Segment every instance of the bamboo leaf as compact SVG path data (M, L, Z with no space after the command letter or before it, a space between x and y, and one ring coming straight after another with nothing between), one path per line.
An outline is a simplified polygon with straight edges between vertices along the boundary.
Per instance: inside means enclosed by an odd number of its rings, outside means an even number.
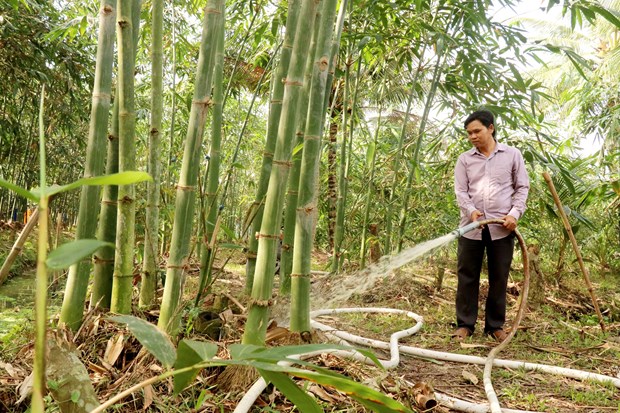
M111 316L110 321L126 324L128 328L143 346L166 367L169 368L173 366L176 358L176 350L173 345L168 336L154 325L136 317L127 315Z
M279 373L263 370L259 370L259 373L268 381L274 384L275 387L279 390L302 412L319 413L323 411L312 397L302 390L297 385L293 380L283 373Z
M90 186L121 185L128 185L145 181L152 181L151 177L148 173L139 171L127 171L114 174L80 179L72 183L64 185L53 185L47 188L47 195L51 195L67 191L86 185ZM38 197L39 195L39 188L35 188L31 191Z
M180 369L194 365L213 358L217 352L217 345L210 343L184 339L179 343L178 350L178 356L174 365L175 369ZM174 395L178 394L195 379L201 369L197 368L196 369L185 373L180 373L174 376Z
M310 371L300 370L293 373L295 376L309 380L319 384L332 387L350 396L374 411L387 413L400 412L413 412L397 401L376 390L342 376L330 376Z
M374 158L374 155L376 147L374 142L372 142L368 145L366 155L366 165L369 169L372 166L372 162Z
M67 268L86 257L91 255L100 248L106 246L114 248L116 246L112 243L106 242L94 239L80 239L62 245L49 253L46 263L47 267L51 269L62 269Z
M588 4L587 8L597 13L618 28L620 28L620 19L610 10L600 5L596 4Z
M0 187L4 187L15 192L19 195L35 202L39 202L39 196L19 186L0 178Z

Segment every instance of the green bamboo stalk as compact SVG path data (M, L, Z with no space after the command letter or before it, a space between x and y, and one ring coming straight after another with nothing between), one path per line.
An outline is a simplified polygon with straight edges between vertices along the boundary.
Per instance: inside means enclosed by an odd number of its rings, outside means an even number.
M105 156L105 146L110 103L116 15L114 0L102 0L99 15L99 33L96 65L95 82L93 87L91 116L85 163L84 177L102 175ZM91 265L90 260L84 260L70 267L59 321L76 331L81 323L88 284ZM100 192L98 186L83 186L81 193L76 232L76 240L95 237Z
M46 161L43 114L45 95L45 87L43 86L41 94L39 117L40 183L39 218L39 227L37 247L37 259L35 305L35 344L33 360L33 382L31 408L32 413L42 413L46 410L43 397L46 391L45 369L46 349L47 303L47 267L46 263L48 243L48 202L46 178Z
M400 252L402 250L408 206L409 198L415 174L419 167L418 162L420 150L422 144L422 140L426 130L426 126L432 105L439 83L439 79L445 56L439 55L434 70L430 89L426 100L423 114L420 120L415 148L413 156L410 162L410 167L400 212L399 217L399 226L397 240L397 251Z
M333 252L335 231L335 224L337 200L337 181L336 177L337 159L336 149L340 112L336 110L339 94L338 92L339 86L332 93L332 86L336 68L338 64L341 37L342 33L348 0L344 0L340 2L340 7L336 23L336 32L332 40L331 59L327 82L325 98L325 108L329 105L330 96L333 96L332 108L330 115L328 158L328 234L330 248Z
M176 193L175 213L169 257L167 268L164 292L158 326L169 333L176 334L180 325L180 313L179 308L184 282L185 273L184 271L188 256L194 216L197 180L200 162L202 138L208 109L211 104L210 97L217 36L219 25L224 23L221 18L224 5L224 0L209 0L206 5L195 85L180 177Z
M356 79L356 83L351 104L351 115L349 121L349 129L343 128L343 139L340 150L340 164L338 188L338 193L334 247L332 266L332 272L337 273L341 271L344 258L342 251L342 244L344 233L346 201L346 197L348 190L348 181L352 142L355 118L353 113L357 103L362 59L360 55L358 59ZM345 78L345 102L348 102L350 78L350 65L348 64L346 69ZM345 105L343 112L345 114L349 111ZM349 138L347 143L347 133Z
M276 244L278 240L286 186L290 165L290 161L296 126L296 111L303 84L303 75L306 61L308 57L308 50L310 38L307 34L311 31L314 23L317 5L314 0L303 0L301 7L289 69L285 81L285 89L282 108L281 120L278 129L278 136L270 178L265 201L265 212L261 226L256 267L246 326L242 340L242 344L264 344L265 335L268 322L269 308L274 275L276 255Z
M136 163L135 156L135 116L134 73L135 59L133 33L136 28L132 19L133 11L133 0L118 0L117 7L118 11L117 26L118 59L119 113L119 172L135 170ZM131 313L131 300L133 285L133 266L135 242L135 184L118 186L118 205L116 235L116 248L110 308L112 312L126 314Z
M305 131L301 173L299 183L299 194L295 230L295 242L291 288L290 327L293 332L310 332L310 292L311 260L317 216L318 212L317 208L319 164L321 151L321 139L326 112L325 100L327 80L331 58L331 45L337 1L333 0L323 0L320 25L314 58L311 89L307 120Z
M360 267L361 269L365 268L367 248L367 240L368 222L370 213L372 194L374 190L373 183L375 171L377 147L378 139L381 126L383 106L380 106L379 111L379 115L377 120L377 124L374 135L373 146L374 146L373 151L370 168L367 188L366 201L363 216L361 241L360 254ZM383 97L385 88L385 84L381 95L380 102L383 102Z
M93 256L93 283L90 304L91 308L98 306L105 309L110 309L114 264L115 248L105 246L99 249ZM116 237L116 225L118 205L118 185L106 185L103 189L103 197L101 203L100 218L97 233L97 240L115 243ZM119 156L118 121L118 97L114 102L111 121L111 130L108 136L106 170L106 174L118 173Z
M285 87L284 82L279 80L284 78L288 70L292 52L300 10L301 0L289 0L285 34L280 59L273 83L272 94L268 118L267 133L261 168L255 200L248 214L250 220L243 227L251 227L246 257L246 282L245 289L246 293L251 293L253 286L259 240L255 236L260 230L262 223L265 199L271 174L272 164L277 138L282 109L282 103Z
M302 89L297 110L298 115L297 124L297 129L295 136L294 148L303 147L293 154L293 162L290 174L288 180L288 187L286 197L286 204L283 228L282 239L282 243L279 274L280 278L280 292L284 295L289 295L291 288L291 284L290 275L292 271L293 261L293 247L295 236L295 229L296 211L298 203L298 193L301 170L304 139L310 92L313 74L314 59L307 59L304 78L304 85ZM314 56L317 42L319 25L317 23L314 29L310 46L310 56Z
M394 174L388 201L385 219L385 231L384 250L386 254L390 254L392 246L391 244L392 234L392 217L398 182L398 171L400 167L401 158L411 109L419 76L422 70L427 43L424 43L418 62L417 68L411 83L411 88L407 103L406 109L397 149L392 165L393 174Z
M171 106L169 136L169 143L167 160L165 185L170 186L172 181L171 177L172 165L172 157L174 146L176 111L176 67L176 16L174 2L171 2L170 7L171 7L172 43L171 52L172 56L171 73L172 71L171 88ZM163 220L162 225L163 229L162 233L161 252L162 256L167 249L168 243L168 220ZM168 191L164 191L163 196L163 201L164 205L169 205L169 200Z
M196 305L200 301L201 297L205 292L205 288L211 284L212 264L215 254L213 248L215 244L215 227L218 216L219 207L217 203L217 198L221 160L222 122L223 118L223 79L224 57L225 25L221 23L217 37L217 47L215 55L212 120L211 125L211 143L209 157L208 175L205 180L206 184L206 201L203 206L207 210L206 219L202 218L203 232L203 238L200 242L200 253L201 261L199 287L196 297ZM225 21L225 10L222 9L222 21Z
M152 41L151 64L152 76L150 134L148 153L148 171L154 180L147 185L147 196L144 253L139 302L139 307L150 307L154 305L158 270L158 241L161 165L159 153L161 136L163 105L163 24L164 0L153 0L152 11Z

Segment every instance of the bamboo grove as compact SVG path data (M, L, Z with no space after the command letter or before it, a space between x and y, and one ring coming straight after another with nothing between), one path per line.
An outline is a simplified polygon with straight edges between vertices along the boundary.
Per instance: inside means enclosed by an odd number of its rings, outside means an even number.
M76 239L94 238L114 243L69 268L59 321L76 331L88 306L128 315L134 308L159 309L158 327L174 336L181 330L187 310L197 305L214 282L215 261L243 248L246 268L245 289L250 301L243 343L263 345L274 294L290 295L291 330L304 334L309 331L311 255L316 247L331 255L330 273L365 265L372 247L388 255L408 245L444 234L456 226L458 213L450 185L455 154L467 147L459 128L464 114L482 105L496 112L502 124L502 139L521 148L532 172L534 197L522 226L529 235L547 236L557 230L547 222L551 199L540 190L543 184L534 176L544 168L551 168L564 200L570 200L577 219L590 230L584 241L602 269L618 266L618 221L620 216L618 68L606 59L617 53L618 10L583 2L566 3L565 13L591 27L604 26L607 33L605 55L587 56L565 45L540 42L532 47L518 27L495 22L487 15L492 2L424 1L287 0L278 5L265 1L208 0L200 11L193 2L110 0L67 7L64 13L35 0L7 2L7 19L12 21L16 37L39 31L47 34L39 40L57 52L51 56L36 56L47 73L37 72L35 64L18 71L17 46L0 48L0 65L10 82L3 82L0 161L2 177L28 188L36 185L27 167L37 158L35 100L40 83L48 86L49 177L57 182L133 170L148 170L152 183L82 188L79 198L68 193L51 201L50 214L75 224ZM556 59L554 92L521 69L529 62L550 55ZM577 135L596 135L602 144L594 159L597 179L592 179L594 166L576 156ZM23 213L26 202L2 189L0 200L1 214ZM186 279L192 262L200 262L198 292L187 300ZM97 27L63 23L83 14L93 24L97 7ZM563 136L561 121L570 113L579 127ZM48 15L48 20L17 21L21 12ZM569 91L580 94L579 104L567 97ZM565 253L553 250L559 266ZM274 273L281 248L281 264L278 276ZM510 6L518 2L504 0L492 3ZM91 91L89 112L86 88Z

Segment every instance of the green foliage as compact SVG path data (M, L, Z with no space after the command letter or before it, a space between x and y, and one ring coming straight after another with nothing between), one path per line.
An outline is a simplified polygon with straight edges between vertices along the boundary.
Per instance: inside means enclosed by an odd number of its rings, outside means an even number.
M300 411L313 413L323 411L315 400L297 386L289 376L305 379L323 385L332 387L348 395L363 405L375 411L383 413L402 412L412 411L388 396L339 374L305 361L297 359L297 355L341 350L353 350L349 347L327 344L319 344L268 348L252 345L234 344L229 347L231 360L213 359L218 349L216 344L186 340L179 342L178 350L174 349L167 335L150 323L132 316L115 316L110 318L113 321L124 323L146 349L168 368L174 365L175 369L169 373L174 375L174 389L176 394L192 382L202 368L217 365L241 365L255 367L266 380L272 383L293 402ZM356 350L379 364L374 354L365 350ZM292 367L293 363L301 365L307 369Z
M91 255L100 248L106 246L114 248L114 244L93 239L79 239L62 245L53 251L49 253L46 262L48 269L64 269L81 260Z
M166 367L170 368L174 365L177 354L176 350L173 345L168 336L154 325L136 317L125 315L120 315L109 318L113 321L120 323L126 324L128 328L136 337L141 344Z

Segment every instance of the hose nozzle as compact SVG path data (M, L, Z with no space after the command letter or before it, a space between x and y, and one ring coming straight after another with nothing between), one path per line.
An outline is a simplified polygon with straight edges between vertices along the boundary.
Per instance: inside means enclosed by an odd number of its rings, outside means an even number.
M488 220L475 221L465 226L458 228L452 232L456 237L460 237L469 232L480 227L484 226L484 225L493 223L502 224L505 222L503 219L486 219Z

